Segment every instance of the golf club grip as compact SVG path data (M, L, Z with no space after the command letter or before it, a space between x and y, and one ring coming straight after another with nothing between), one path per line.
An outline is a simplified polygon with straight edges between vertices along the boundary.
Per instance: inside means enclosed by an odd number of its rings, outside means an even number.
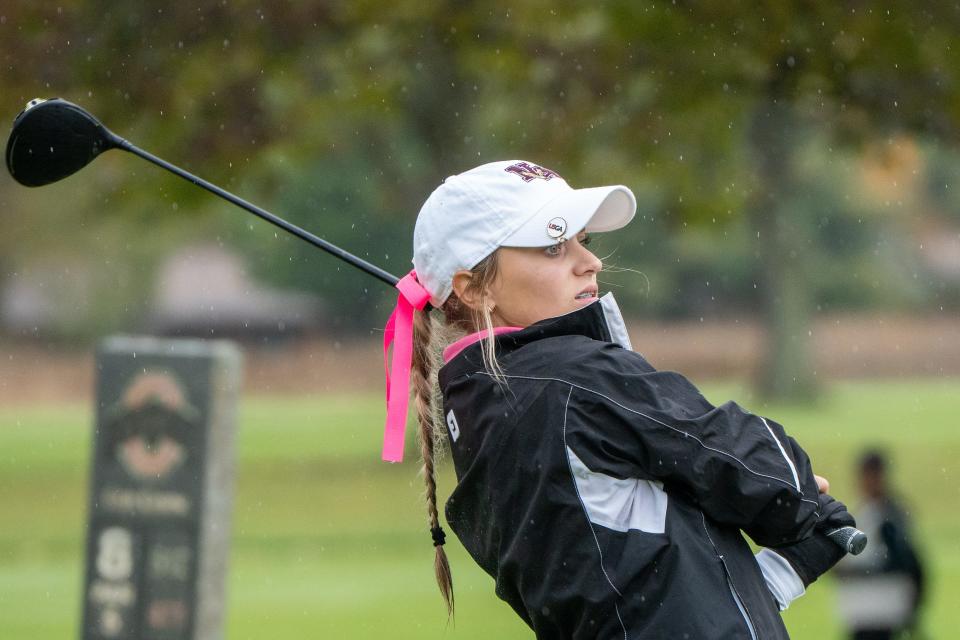
M852 555L857 555L861 553L866 546L868 540L866 534L852 526L846 526L827 532L825 535L848 553Z

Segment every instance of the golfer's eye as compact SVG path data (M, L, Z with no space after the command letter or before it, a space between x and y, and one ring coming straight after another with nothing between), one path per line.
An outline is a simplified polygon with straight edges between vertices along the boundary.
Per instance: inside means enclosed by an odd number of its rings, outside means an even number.
M578 242L583 246L589 245L592 241L592 236L586 232L582 232L578 237Z
M545 248L544 251L545 254L550 257L555 257L561 255L563 248L563 243L556 243L558 244L551 245Z

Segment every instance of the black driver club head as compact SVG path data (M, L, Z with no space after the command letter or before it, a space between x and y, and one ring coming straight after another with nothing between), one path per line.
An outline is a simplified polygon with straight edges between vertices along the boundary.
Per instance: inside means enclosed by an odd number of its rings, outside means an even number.
M15 118L6 149L6 164L11 175L20 184L31 187L43 186L60 180L80 170L105 150L118 147L122 140L81 107L59 98L31 100L23 111Z

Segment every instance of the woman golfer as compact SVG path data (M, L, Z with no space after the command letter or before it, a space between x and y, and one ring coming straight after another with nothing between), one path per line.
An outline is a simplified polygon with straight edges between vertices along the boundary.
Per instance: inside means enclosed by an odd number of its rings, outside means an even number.
M613 297L599 295L597 277L603 264L588 248L589 233L617 230L631 221L636 209L634 195L624 186L573 189L555 172L523 160L489 163L447 179L423 204L414 230L414 271L401 281L398 306L387 328L387 341L394 341L384 458L400 460L408 385L412 384L417 410L438 581L451 614L454 596L436 504L434 450L448 440L458 481L444 511L450 528L479 565L494 578L496 591L541 638L787 638L779 613L844 553L823 532L855 523L843 505L820 492L807 455L779 424L730 403L714 407L680 374L656 370L632 347ZM764 548L754 556L742 533Z

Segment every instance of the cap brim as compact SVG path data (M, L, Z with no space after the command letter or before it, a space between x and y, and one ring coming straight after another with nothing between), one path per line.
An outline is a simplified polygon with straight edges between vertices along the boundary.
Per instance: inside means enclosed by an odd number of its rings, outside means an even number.
M550 201L534 214L527 222L500 244L511 247L539 247L552 245L563 239L570 239L584 229L590 232L603 232L621 228L631 221L636 211L636 199L628 187L616 185L572 190ZM552 235L548 230L548 224L556 218L562 218L566 227L562 235Z

